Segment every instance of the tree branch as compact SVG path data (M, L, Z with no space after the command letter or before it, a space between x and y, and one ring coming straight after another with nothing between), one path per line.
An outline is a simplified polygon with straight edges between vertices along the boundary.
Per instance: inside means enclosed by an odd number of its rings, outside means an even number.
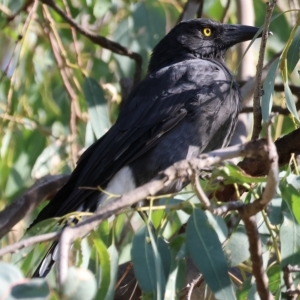
M134 86L138 84L141 80L142 66L142 60L141 56L137 53L131 51L117 43L108 39L104 37L93 33L87 30L78 24L63 11L57 6L53 0L40 0L42 3L47 5L57 12L63 19L65 21L71 26L76 29L76 31L80 33L89 39L94 43L104 48L111 50L111 51L120 55L126 56L134 60L136 64L135 68L134 81Z
M257 67L257 71L256 76L254 92L253 105L254 120L253 129L251 140L254 140L258 138L262 128L261 121L262 123L261 104L261 90L262 74L264 57L267 39L268 38L269 26L271 19L272 13L275 6L276 0L272 0L266 3L267 7L266 15L265 20L262 36Z
M29 189L21 196L19 197L3 210L0 213L0 238L7 234L11 229L17 223L30 213L43 201L47 199L52 198L68 179L70 175L59 175L53 176L49 175L40 179Z
M300 129L297 129L292 132L280 138L275 141L275 145L279 156L279 165L282 166L288 164L293 153L297 154L300 153ZM269 168L268 160L264 159L256 159L248 157L242 161L237 164L243 171L249 175L254 176L263 176L267 175ZM221 190L217 191L215 195L218 200L222 202L228 202L236 200L236 188L232 185L227 185ZM268 142L265 140L266 146ZM242 192L243 188L239 191Z

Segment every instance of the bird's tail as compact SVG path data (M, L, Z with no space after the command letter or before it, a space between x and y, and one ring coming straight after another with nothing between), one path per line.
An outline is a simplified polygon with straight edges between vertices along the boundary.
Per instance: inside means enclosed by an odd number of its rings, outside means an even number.
M59 244L56 240L55 242L53 242L47 253L35 271L32 276L34 278L39 278L44 277L48 274L55 263L58 257L58 252Z

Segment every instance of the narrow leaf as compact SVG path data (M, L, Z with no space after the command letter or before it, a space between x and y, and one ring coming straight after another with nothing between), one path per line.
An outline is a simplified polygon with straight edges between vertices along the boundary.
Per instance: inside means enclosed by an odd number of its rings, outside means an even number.
M284 83L284 90L285 94L286 102L287 107L291 113L295 116L295 117L299 122L299 116L296 108L294 99L289 86L287 81L285 82Z
M99 257L100 263L101 272L100 287L97 293L96 298L97 299L105 299L107 293L110 285L111 273L110 264L110 260L109 255L107 249L102 241L98 238L97 238L95 234L92 234L92 237L95 248Z
M66 280L61 287L62 299L66 299L79 300L83 299L86 300L90 300L94 299L97 289L96 279L95 278L91 271L86 269L80 268L71 267L68 271L68 275ZM99 299L101 298L96 298Z
M228 261L228 263L230 267L234 267L238 265L240 263L246 260L250 257L249 248L249 243L247 235L245 229L243 225L238 225L238 226L234 232L231 236L227 244L225 245L224 250L226 254Z
M289 264L293 265L297 265L300 260L300 227L297 223L296 219L295 219L291 208L286 201L282 201L283 222L280 228L281 253L282 257L281 266L284 267Z
M209 222L205 213L199 209L195 209L187 224L187 229L186 233L188 250L193 260L200 271L203 275L206 282L214 294L216 299L223 299L221 300L230 299L236 299L228 274L228 269L226 259L223 252L221 244L216 233Z
M14 300L21 299L30 299L45 300L49 298L50 291L47 283L44 279L36 278L27 282L19 284L14 285L11 289L11 293L9 299L16 299ZM89 300L92 298L87 298L85 299Z
M287 64L288 72L291 74L299 60L300 42L300 27L298 27L295 34L293 38L293 40L287 53Z
M150 224L149 226L149 223L147 227L149 236L151 243L154 259L155 270L156 280L156 300L160 300L164 298L163 297L165 289L165 279L162 261L154 235L152 231L152 225Z
M116 284L118 272L118 252L114 244L112 244L109 248L108 250L110 258L110 266L111 272L110 283L108 291L106 295L105 300L110 300L114 299L115 286Z
M281 266L279 265L273 265L267 270L267 274L269 279L269 287L270 291L274 294L280 288L281 278L282 277L281 270Z
M164 300L179 300L180 298L182 289L184 286L186 278L186 248L185 244L186 240L185 240L184 236L180 235L174 238L171 242L170 245L171 257L171 261L170 274L169 274L166 286L165 296Z
M287 183L283 183L283 181L280 185L280 189L282 193L282 197L287 203L290 208L293 215L297 221L299 226L300 224L300 210L299 191L292 185Z
M97 139L101 137L110 127L110 123L109 121L107 109L107 105L102 88L100 86L97 81L92 78L87 77L84 82L83 87L85 97L87 102L90 119L93 130L95 135L96 135Z
M278 67L279 62L279 58L277 58L272 64L267 75L263 85L264 94L262 97L262 102L261 106L262 114L263 121L267 122L269 120L270 114L272 108L273 100L273 96L272 96L274 89L274 84Z
M156 282L155 271L153 254L149 238L147 235L147 230L146 225L139 229L133 239L132 250L131 252L133 264L136 277L143 292L148 293L152 292L156 288L155 286Z
M152 237L149 233L146 226L144 226L139 229L134 238L133 241L131 254L133 263L134 271L140 287L144 293L152 293L156 295L156 299L161 299L165 286L165 278L161 258L159 254L156 241L155 241L153 233L151 231Z

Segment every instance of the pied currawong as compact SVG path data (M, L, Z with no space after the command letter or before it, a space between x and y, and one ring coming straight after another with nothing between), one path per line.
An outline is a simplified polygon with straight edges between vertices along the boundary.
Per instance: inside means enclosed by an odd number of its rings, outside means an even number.
M107 196L98 190L80 189L80 187L100 187L114 194L122 194L149 181L161 171L178 161L209 151L226 146L230 140L236 125L241 103L241 98L239 88L232 75L223 62L226 50L237 43L253 39L259 28L250 26L222 24L208 19L194 19L178 23L154 48L149 64L146 78L137 85L126 100L116 122L108 132L87 149L81 157L69 180L41 212L31 226L45 219L64 215L74 211L95 211L97 207L105 202ZM50 270L55 260L57 248L55 241L33 275L35 277L45 277ZM179 180L164 189L161 193L178 192L185 184Z

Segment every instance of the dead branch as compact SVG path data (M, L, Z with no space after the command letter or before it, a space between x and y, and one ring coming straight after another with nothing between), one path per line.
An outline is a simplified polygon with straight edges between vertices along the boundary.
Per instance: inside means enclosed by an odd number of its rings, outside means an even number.
M290 133L276 140L275 144L279 158L279 166L282 166L288 164L293 153L297 154L300 153L300 129L296 129ZM249 175L254 176L263 176L267 175L269 169L268 160L264 159L260 159L248 157L242 161L237 164L243 171ZM222 202L228 202L233 201L237 199L235 186L231 185L227 185L223 187L225 188L218 190L215 195L218 200ZM240 192L241 193L244 191L241 187ZM265 140L266 146L268 142Z
M43 201L47 199L51 199L69 178L69 175L57 175L55 176L49 175L40 179L30 188L22 195L15 200L8 206L0 212L0 239L10 231L12 227L29 214Z
M273 198L276 192L276 189L278 185L279 179L278 157L275 145L272 140L271 135L271 122L268 126L268 134L267 138L268 148L268 157L267 161L269 165L269 169L266 186L260 198L251 203L245 205L238 210L244 223L249 242L249 248L252 264L252 271L255 278L256 279L257 291L261 299L269 300L273 299L268 287L268 278L263 266L261 243L256 222L255 215L265 207Z
M91 32L84 28L78 24L71 18L60 8L56 4L53 0L39 0L44 4L50 7L66 21L69 25L76 29L76 31L80 33L89 39L94 43L100 46L120 55L126 56L134 60L136 64L135 68L134 81L134 86L139 83L141 79L142 67L142 60L141 56L137 53L133 52L119 44L104 37Z

